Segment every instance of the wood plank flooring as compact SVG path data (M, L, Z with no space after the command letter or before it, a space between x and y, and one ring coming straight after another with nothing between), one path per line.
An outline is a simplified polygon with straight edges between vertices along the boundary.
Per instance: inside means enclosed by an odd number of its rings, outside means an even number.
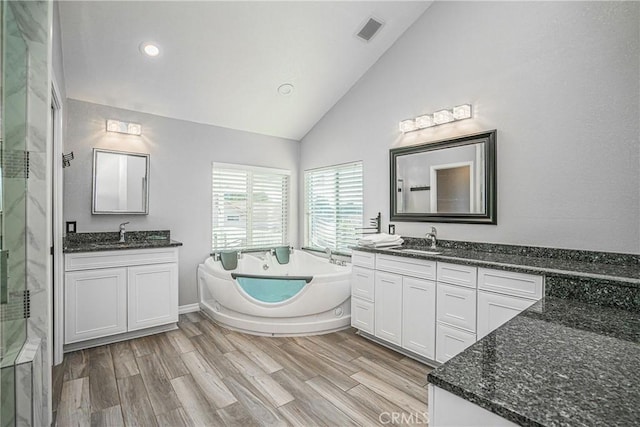
M180 315L179 330L67 354L61 367L56 369L56 388L60 397L54 404L55 426L73 426L331 426L426 425L427 400L426 377L431 368L357 336L353 329L325 335L304 337L258 337L227 330L198 313Z

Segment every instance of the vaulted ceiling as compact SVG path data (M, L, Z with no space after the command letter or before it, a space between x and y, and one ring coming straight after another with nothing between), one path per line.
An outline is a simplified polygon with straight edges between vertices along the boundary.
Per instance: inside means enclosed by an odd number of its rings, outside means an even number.
M60 14L65 81L69 98L191 121L293 139L300 140L432 3L423 1L284 1L171 1L60 1L58 5ZM383 26L368 43L355 35L371 17L383 22ZM141 54L140 44L151 40L160 47L160 55L154 58ZM293 84L293 91L287 95L280 94L277 88L283 84Z

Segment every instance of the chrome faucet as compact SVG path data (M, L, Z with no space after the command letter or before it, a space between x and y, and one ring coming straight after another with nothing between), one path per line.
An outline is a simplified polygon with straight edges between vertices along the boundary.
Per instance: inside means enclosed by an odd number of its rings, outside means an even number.
M328 254L329 259L328 257L330 263L335 263L335 259L333 257L331 249L328 246L325 250L325 253Z
M426 239L430 244L429 248L432 250L436 250L437 238L437 230L436 228L432 226L431 228L431 232L427 233L425 237Z
M128 222L123 222L125 223L121 223L119 227L120 240L119 241L120 243L124 243L125 241L125 232L126 234L125 225L130 223Z

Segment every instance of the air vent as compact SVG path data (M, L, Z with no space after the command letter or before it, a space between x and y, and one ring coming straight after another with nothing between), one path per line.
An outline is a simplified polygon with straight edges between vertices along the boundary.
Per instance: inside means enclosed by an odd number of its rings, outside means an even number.
M379 30L382 27L383 23L371 17L357 34L358 37L367 42L370 41Z

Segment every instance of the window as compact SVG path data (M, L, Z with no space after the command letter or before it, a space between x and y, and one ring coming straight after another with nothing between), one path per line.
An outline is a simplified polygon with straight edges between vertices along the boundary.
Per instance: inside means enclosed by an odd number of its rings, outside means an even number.
M305 246L323 250L328 247L334 251L350 253L349 246L355 246L362 226L363 210L363 171L362 162L352 163L305 171L305 211L306 215L305 234Z
M284 170L218 163L213 163L212 174L212 250L243 248L264 248L288 244L289 196L289 187L290 171Z

